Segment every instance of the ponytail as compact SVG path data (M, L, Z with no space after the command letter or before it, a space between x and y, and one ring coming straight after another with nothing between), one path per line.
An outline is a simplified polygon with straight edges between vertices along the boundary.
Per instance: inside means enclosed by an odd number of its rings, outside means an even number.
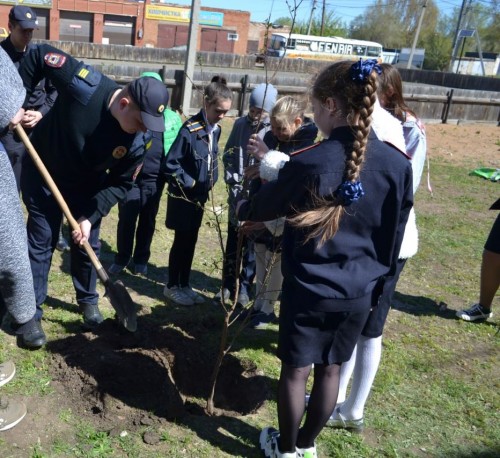
M233 96L232 91L228 88L226 79L220 75L216 75L211 79L211 83L207 85L204 89L204 97L207 104L210 104L218 101L222 99L225 100L232 100Z

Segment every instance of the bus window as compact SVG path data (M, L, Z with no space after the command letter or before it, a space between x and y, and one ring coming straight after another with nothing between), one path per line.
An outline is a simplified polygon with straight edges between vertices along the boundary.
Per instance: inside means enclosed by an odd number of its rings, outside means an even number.
M358 45L355 45L353 48L353 54L359 56L366 56L366 47Z
M381 55L381 51L379 48L375 47L368 47L367 50L367 56L374 57L378 57Z
M296 41L295 39L288 39L287 42L287 49L295 49L295 45Z

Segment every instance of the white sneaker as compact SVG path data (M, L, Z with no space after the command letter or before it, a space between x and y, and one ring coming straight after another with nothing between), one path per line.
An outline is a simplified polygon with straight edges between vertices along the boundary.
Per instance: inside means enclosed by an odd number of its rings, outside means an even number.
M259 439L260 448L264 454L265 458L297 458L297 452L290 452L284 453L280 452L278 444L278 439L280 434L279 431L271 427L266 427L261 431Z
M14 376L16 371L14 363L10 361L6 361L8 362L0 363L0 386L2 386L10 381Z
M172 302L178 305L194 305L194 301L189 297L185 294L179 286L173 286L169 289L168 286L165 286L163 293L166 298Z
M17 425L25 416L27 412L27 409L24 403L17 401L10 401L4 398L0 402L0 431L4 431L9 429Z
M184 286L186 287L181 287L181 291L196 304L201 304L205 302L205 298L197 293L189 286Z
M317 452L315 444L313 447L305 448L303 449L296 447L296 450L297 458L316 458L318 457Z

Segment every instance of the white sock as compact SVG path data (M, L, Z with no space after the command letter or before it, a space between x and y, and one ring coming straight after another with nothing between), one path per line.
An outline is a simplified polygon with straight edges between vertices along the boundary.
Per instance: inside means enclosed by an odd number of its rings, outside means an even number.
M380 363L382 350L382 336L375 338L371 338L360 336L357 346L356 360L354 370L351 390L348 397L343 403L341 407L340 412L345 419L350 420L357 420L363 418L365 404L369 395Z
M342 363L340 373L339 389L338 393L337 402L337 406L345 401L347 395L347 391L348 385L352 375L355 365L357 350L357 344L354 348L352 355L349 361Z

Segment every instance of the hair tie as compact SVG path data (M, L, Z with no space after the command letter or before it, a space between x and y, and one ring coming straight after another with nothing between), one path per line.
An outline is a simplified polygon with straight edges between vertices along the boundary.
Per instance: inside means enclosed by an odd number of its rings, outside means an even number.
M362 186L362 184L359 180L354 182L346 180L336 189L335 195L343 201L343 206L350 206L354 202L360 199L365 194Z
M382 69L377 60L373 59L369 59L364 61L360 58L360 60L352 65L350 69L350 76L353 81L360 84L365 83L373 70L374 70L381 75Z

